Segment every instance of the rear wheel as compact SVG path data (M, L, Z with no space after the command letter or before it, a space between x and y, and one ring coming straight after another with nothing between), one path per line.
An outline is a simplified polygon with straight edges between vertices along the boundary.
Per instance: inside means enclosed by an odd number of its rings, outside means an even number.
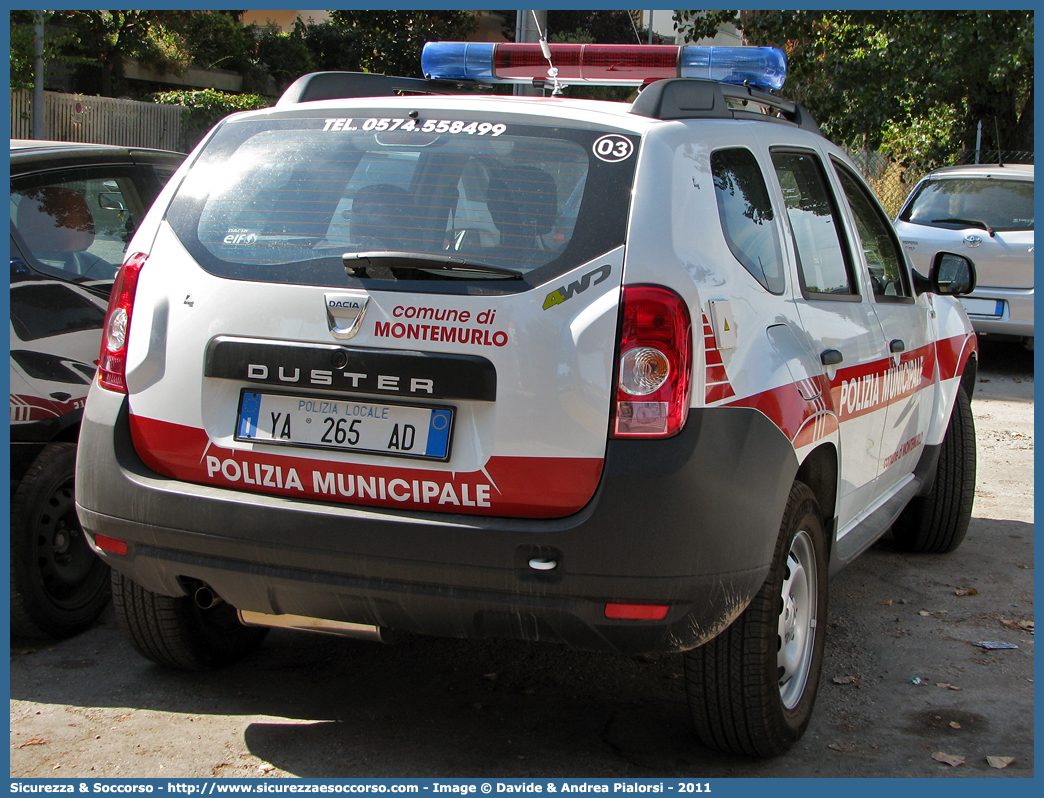
M911 501L893 525L892 532L897 546L904 551L919 553L948 553L958 548L965 536L969 525L974 499L976 468L976 451L974 422L969 399L962 386L958 391L945 436L941 445L934 485L928 495L916 497Z
M258 647L267 633L265 628L247 627L239 623L235 607L221 602L207 609L199 608L191 596L169 597L153 593L114 570L112 574L112 592L114 607L121 626L128 635L139 653L158 664L185 670L207 670L229 664L247 655Z
M109 568L91 549L77 518L73 495L76 449L73 443L51 443L43 450L28 469L13 495L11 503L11 629L14 634L32 637L67 637L86 630L104 609L109 599Z
M761 756L782 754L801 737L810 720L822 664L826 617L827 583L826 545L819 508L810 488L796 481L790 493L768 579L743 613L719 636L686 654L685 671L690 710L696 732L704 744L725 752Z

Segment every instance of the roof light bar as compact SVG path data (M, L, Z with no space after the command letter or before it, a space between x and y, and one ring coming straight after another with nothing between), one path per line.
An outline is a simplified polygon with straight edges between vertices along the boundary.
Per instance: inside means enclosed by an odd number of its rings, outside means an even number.
M782 89L786 75L786 57L782 50L769 47L723 47L647 45L549 44L549 49L559 82L565 84L610 85L641 85L651 80L682 77L706 79L773 90ZM549 80L547 60L538 44L445 42L427 42L423 49L421 59L422 72L428 79L471 80L483 82L531 84L533 80Z

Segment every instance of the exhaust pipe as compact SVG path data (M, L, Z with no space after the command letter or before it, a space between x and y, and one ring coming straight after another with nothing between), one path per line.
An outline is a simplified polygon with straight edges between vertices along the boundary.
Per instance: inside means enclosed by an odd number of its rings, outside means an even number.
M248 626L259 626L325 633L385 643L392 643L402 639L405 633L373 625L330 620L290 614L271 614L242 610L238 610L238 616L241 623Z
M198 608L205 610L210 609L220 604L223 600L206 585L200 585L193 594L193 598Z

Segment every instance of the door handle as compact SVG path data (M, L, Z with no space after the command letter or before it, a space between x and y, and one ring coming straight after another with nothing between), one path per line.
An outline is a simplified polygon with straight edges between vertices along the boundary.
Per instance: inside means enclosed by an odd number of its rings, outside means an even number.
M905 351L905 344L902 340L898 339L893 339L890 343L890 351L893 353L900 353Z
M843 362L843 356L841 352L835 349L827 349L822 352L820 357L822 364L826 366L837 365Z

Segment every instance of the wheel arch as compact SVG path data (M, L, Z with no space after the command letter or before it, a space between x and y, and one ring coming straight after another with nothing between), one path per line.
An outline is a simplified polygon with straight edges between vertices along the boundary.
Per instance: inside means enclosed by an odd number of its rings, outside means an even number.
M824 443L809 453L798 468L795 479L808 486L816 498L820 511L824 529L827 533L828 555L831 547L835 530L836 506L838 491L838 453L833 443Z
M977 353L973 352L969 356L960 378L960 383L968 397L969 401L973 399L974 391L977 380L977 371L978 367L977 360Z

